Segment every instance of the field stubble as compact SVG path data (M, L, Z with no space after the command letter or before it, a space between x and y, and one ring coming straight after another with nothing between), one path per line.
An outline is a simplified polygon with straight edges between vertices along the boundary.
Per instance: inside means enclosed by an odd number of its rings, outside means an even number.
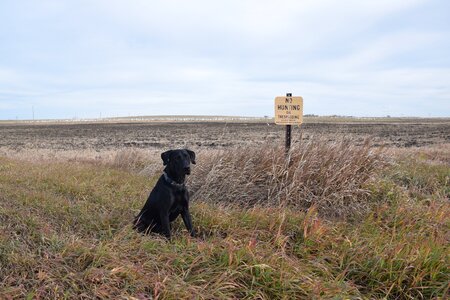
M19 151L28 149L75 150L86 149L96 151L112 150L124 148L159 149L182 147L220 149L251 144L281 143L284 136L284 126L258 122L246 123L195 122L191 123L175 122L177 123L129 123L95 124L0 124L0 149L5 148ZM305 123L299 128L294 125L293 136L294 140L298 141L323 138L333 141L339 140L342 136L353 139L357 143L362 144L366 138L370 138L374 146L412 147L417 146L430 146L445 143L450 143L450 120L445 119L434 122L423 122L413 119L408 122L362 123Z

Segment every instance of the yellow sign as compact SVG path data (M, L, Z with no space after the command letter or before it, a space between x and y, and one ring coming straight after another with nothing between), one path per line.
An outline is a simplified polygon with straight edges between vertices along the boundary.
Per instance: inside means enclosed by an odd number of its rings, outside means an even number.
M301 124L303 120L303 97L287 97L281 96L275 98L275 124L282 125L292 125Z

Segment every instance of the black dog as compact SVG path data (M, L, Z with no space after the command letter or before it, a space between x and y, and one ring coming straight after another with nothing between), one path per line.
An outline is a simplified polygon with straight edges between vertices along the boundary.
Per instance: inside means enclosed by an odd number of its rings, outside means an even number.
M174 220L181 214L184 223L191 236L195 235L189 211L189 194L184 182L185 182L186 175L190 175L190 163L195 164L195 152L186 149L170 150L160 154L165 168L163 174L159 179L150 194L143 208L134 220L134 228L138 231L147 233L150 231L165 235L169 240L171 236L171 230L170 223Z

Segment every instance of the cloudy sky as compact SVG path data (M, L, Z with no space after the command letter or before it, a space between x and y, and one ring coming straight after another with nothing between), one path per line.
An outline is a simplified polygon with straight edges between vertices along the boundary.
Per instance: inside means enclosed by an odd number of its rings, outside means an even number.
M210 115L273 116L273 99L288 92L304 97L305 114L371 116L450 116L450 0L298 0L294 1L272 0L185 1L131 0L126 1L104 0L54 0L0 0L0 119L30 119L34 108L36 118L83 118L136 115Z

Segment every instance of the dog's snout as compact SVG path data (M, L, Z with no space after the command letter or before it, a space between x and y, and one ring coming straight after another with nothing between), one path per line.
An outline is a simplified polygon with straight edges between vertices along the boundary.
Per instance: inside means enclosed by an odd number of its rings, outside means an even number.
M185 168L184 166L184 170L186 174L190 174L191 170L190 166L186 166Z

